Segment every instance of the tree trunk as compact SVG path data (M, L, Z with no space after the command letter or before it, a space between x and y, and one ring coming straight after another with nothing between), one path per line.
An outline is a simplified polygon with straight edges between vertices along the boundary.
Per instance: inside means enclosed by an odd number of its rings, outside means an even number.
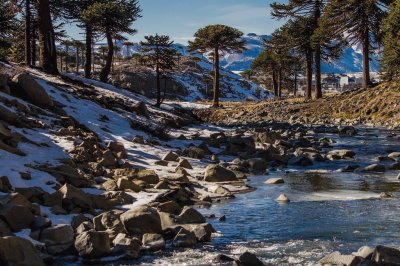
M293 92L294 96L297 96L297 71L295 71L294 74L294 91Z
M370 53L369 55L370 45L369 36L368 31L365 35L364 41L363 44L363 88L366 89L367 89L370 84Z
M321 45L319 41L318 42L315 48L315 93L315 98L318 99L322 98L322 91L321 70ZM321 1L317 0L319 1L315 1L314 20L315 18L315 27L318 27L319 20L321 16Z
M312 51L310 48L307 52L306 57L306 85L305 98L308 99L308 100L312 98Z
M69 51L69 47L67 44L65 48L66 53L65 60L65 71L67 74L68 70L68 59Z
M76 57L75 62L76 60L75 64L76 62L76 74L80 73L79 72L79 46L74 47L76 48Z
M35 27L32 27L31 38L31 65L34 66L36 65L36 31Z
M57 58L55 42L55 36L51 18L49 0L37 0L38 8L38 19L39 37L40 55L39 62L40 60L40 65L44 72L51 74L59 74L57 67Z
M220 65L219 58L219 49L220 48L216 47L214 53L214 90L213 107L219 107L220 86L220 74L219 63Z
M32 62L31 45L31 11L30 4L31 4L30 0L26 0L25 7L25 64L28 66L30 66Z
M282 95L282 71L283 70L279 69L278 74L278 98L281 99Z
M160 107L161 105L161 89L160 72L159 65L157 62L156 69L156 80L157 78L156 82L157 88L156 87L157 91L157 98L156 107Z
M275 97L276 97L280 96L278 95L279 93L278 88L277 73L275 67L272 72L272 74L273 88Z
M112 61L113 63L114 48L113 39L110 31L108 30L106 30L106 35L108 46L108 51L105 65L101 71L100 74L100 81L105 82L109 81L108 80L108 77L110 73L111 69Z

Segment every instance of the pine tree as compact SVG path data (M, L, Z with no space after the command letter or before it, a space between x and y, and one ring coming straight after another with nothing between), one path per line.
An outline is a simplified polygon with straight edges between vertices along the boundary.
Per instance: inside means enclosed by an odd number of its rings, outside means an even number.
M10 39L13 31L16 27L16 21L13 2L9 0L5 0L0 2L0 59L5 60L7 56L8 52L8 48L9 48L11 44Z
M343 35L351 45L361 44L363 48L363 88L367 88L371 84L370 75L370 53L375 50L382 41L382 22L386 15L386 10L389 4L394 1L388 0L331 0L327 6L326 11L321 21L321 35L325 35L329 37L341 36Z
M215 25L210 25L200 29L194 35L195 39L194 41L190 41L189 44L190 49L194 51L196 50L202 52L213 52L214 54L213 64L214 68L214 92L213 107L219 107L220 87L220 54L226 52L241 52L246 49L244 45L245 43L243 39L241 39L243 33L237 29L223 25L217 24Z
M312 35L308 36L310 41L314 33L318 28L319 20L322 14L324 7L326 1L320 0L289 0L287 4L274 3L270 6L273 8L272 15L278 18L300 18L298 17L308 18L312 21L311 28ZM312 58L312 52L314 52L315 72L315 79L316 83L315 88L315 98L322 98L321 65L321 43L319 39L315 39L313 43L313 50L308 52L310 53ZM308 55L307 61L312 63L313 59ZM306 98L311 98L308 94Z
M134 34L136 31L131 28L133 22L137 20L140 16L141 9L140 8L137 0L110 0L112 1L97 2L91 5L85 10L82 13L84 20L91 25L97 31L104 33L107 39L108 51L105 65L100 74L100 80L104 82L108 82L108 77L110 73L114 55L114 46L113 39L116 34Z
M383 29L384 34L383 45L384 46L382 64L382 70L386 79L391 79L399 76L400 74L400 17L400 0L396 0L395 2L391 4L389 10L387 18L384 20Z
M156 106L159 108L162 102L161 95L161 74L173 69L175 66L175 61L177 53L176 49L173 46L174 41L171 41L169 36L157 34L153 36L145 36L146 41L140 43L145 58L148 65L149 66L155 69L156 73L157 95L157 99Z

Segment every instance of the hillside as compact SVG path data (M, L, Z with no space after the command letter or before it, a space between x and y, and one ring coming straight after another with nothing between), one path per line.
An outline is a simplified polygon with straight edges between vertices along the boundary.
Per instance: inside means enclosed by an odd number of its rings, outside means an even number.
M233 104L221 110L203 110L199 111L198 116L203 118L208 121L222 125L240 125L263 124L273 121L278 121L305 124L361 124L394 128L400 128L400 96L399 81L383 83L376 87L365 90L359 90L343 93L339 95L329 96L325 96L322 100L306 102L302 99L293 99L272 101L255 104L250 103L242 105Z

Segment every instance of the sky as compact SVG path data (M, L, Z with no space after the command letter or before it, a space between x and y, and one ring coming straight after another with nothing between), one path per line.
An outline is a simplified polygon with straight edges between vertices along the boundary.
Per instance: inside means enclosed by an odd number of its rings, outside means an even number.
M175 42L185 44L192 38L194 34L199 28L212 24L225 24L237 28L246 34L248 33L267 34L271 33L283 23L272 18L270 14L270 4L277 0L138 0L142 10L141 17L133 24L133 28L137 29L139 33L134 36L128 36L130 41L137 42L143 40L144 36L149 35L160 34L169 35ZM84 39L77 28L70 24L67 30L71 38L80 39Z

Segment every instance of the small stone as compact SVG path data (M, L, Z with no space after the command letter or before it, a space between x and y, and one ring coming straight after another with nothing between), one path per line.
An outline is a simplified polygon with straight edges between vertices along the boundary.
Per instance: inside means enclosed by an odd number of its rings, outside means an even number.
M175 162L178 160L179 156L175 153L174 153L171 151L170 150L167 154L162 157L163 162L164 161Z
M180 157L178 164L178 166L186 169L193 169L193 168L187 159L181 158Z
M31 180L32 178L31 174L29 173L22 173L21 171L20 175L23 180Z
M145 144L144 138L141 136L137 136L133 138L132 142L143 145Z
M290 202L289 198L284 194L282 194L275 200L278 201L280 203L286 203Z
M255 254L248 252L244 252L239 258L239 260L243 266L262 266L265 264L260 260L259 260Z
M152 252L161 250L165 249L166 243L165 245L165 241L162 235L158 234L144 234L142 238L142 241L144 249L148 251L152 251Z

